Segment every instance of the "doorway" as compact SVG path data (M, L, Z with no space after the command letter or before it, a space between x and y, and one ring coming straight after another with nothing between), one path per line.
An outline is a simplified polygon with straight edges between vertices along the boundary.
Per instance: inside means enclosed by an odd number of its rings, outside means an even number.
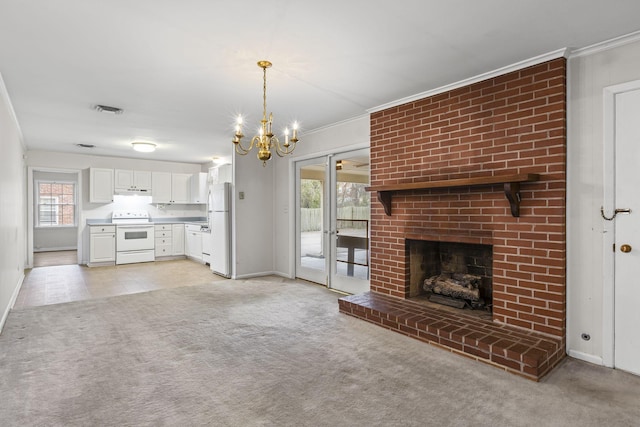
M603 209L603 216L609 219L605 224L605 254L612 254L605 258L605 288L605 336L604 360L606 365L640 375L640 337L637 332L637 326L640 322L640 312L637 308L640 298L640 288L637 284L637 278L640 273L640 196L636 190L640 182L634 172L640 159L640 122L636 119L640 113L640 81L610 87L605 90L605 197Z
M296 191L296 277L325 285L329 288L351 294L361 293L369 290L370 193L365 190L369 183L369 156L367 148L303 160L295 163Z
M28 190L30 195L28 203L28 229L29 233L28 246L28 266L37 267L79 264L78 252L80 213L79 207L81 199L80 171L38 168L29 168Z

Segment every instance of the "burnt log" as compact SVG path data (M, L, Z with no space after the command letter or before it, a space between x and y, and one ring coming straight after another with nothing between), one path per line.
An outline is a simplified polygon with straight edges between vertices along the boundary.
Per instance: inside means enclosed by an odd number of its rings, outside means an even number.
M442 274L437 276L433 276L425 280L423 286L424 290L431 293L472 301L479 301L480 297L480 293L478 286L481 280L480 276L465 274Z

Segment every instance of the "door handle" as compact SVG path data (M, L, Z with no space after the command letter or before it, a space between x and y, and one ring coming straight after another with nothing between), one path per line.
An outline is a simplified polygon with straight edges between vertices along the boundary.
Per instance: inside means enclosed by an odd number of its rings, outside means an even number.
M628 253L632 251L632 246L628 244L622 244L620 248L621 252L626 253Z

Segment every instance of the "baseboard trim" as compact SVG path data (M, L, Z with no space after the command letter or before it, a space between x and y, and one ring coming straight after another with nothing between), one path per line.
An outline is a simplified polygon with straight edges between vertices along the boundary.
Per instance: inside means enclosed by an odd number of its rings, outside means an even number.
M77 247L73 246L68 246L70 247L62 247L46 248L42 248L34 249L34 253L50 252L65 251L77 250Z
M567 355L573 358L588 362L600 366L604 366L603 358L575 350L568 350Z
M269 271L265 272L251 273L249 274L237 275L232 279L240 280L245 279L249 279L267 276L270 276L275 275L280 276L280 273L273 271Z
M14 291L6 308L0 320L0 334L2 333L5 323L12 308L13 308L16 301L22 285L24 281L25 276L24 272L22 272L16 285Z

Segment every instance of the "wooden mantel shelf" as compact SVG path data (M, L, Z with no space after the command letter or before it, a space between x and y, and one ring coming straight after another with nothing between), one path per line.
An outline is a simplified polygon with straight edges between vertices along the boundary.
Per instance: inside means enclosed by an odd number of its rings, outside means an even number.
M495 185L496 184L503 184L506 197L510 204L511 208L511 212L514 217L519 217L521 196L520 193L520 183L527 182L534 182L539 180L539 174L532 174L515 174L480 177L421 182L404 183L370 187L365 188L368 191L377 191L378 200L383 204L386 215L391 216L391 204L392 194L398 192L439 188L471 187Z

